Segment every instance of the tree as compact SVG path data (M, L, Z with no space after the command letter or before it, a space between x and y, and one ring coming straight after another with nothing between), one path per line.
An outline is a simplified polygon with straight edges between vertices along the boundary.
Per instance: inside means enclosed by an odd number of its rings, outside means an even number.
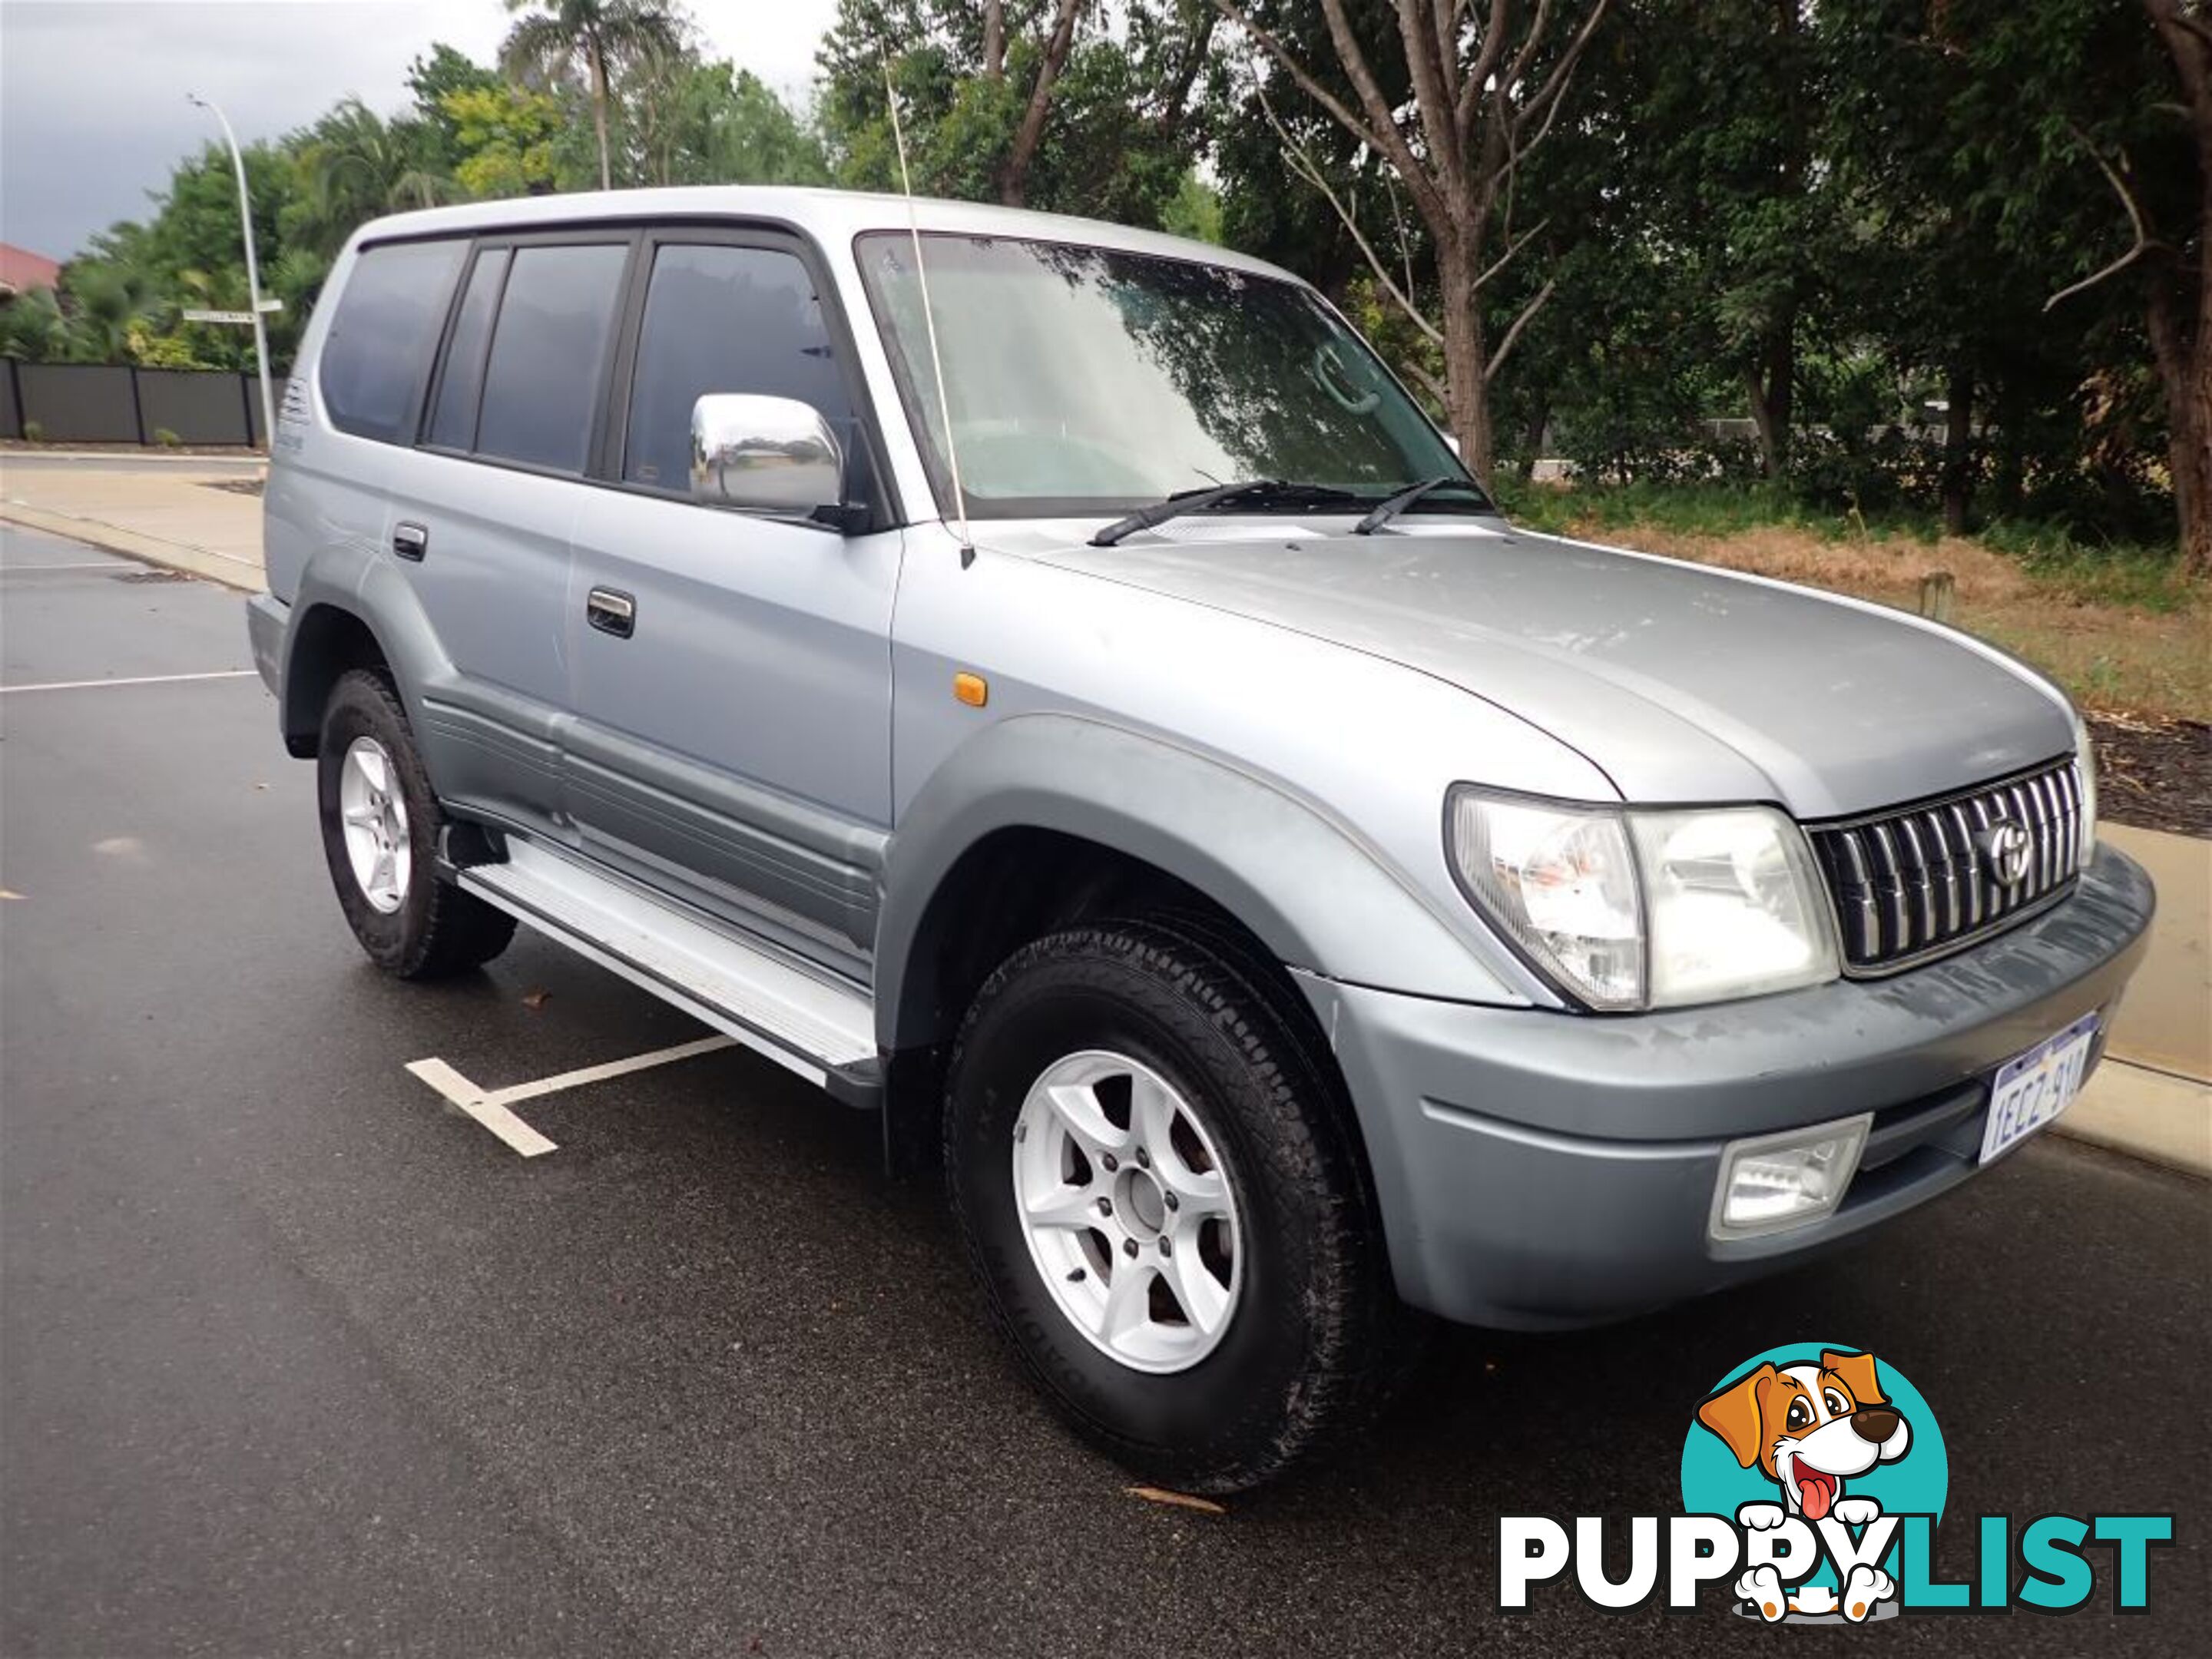
M2124 261L2148 254L2147 312L2153 348L2166 398L2170 456L2184 557L2193 572L2212 577L2212 7L2201 0L2142 0L2150 20L2167 52L2184 100L2181 113L2194 149L2197 198L2193 224L2181 210L2171 216L2174 229L2163 246L2154 248L2141 198L2108 164L2105 167L2130 215L2136 239Z
M1553 289L1540 287L1493 344L1485 312L1485 288L1518 253L1531 233L1514 228L1514 176L1552 134L1575 68L1607 10L1607 0L1591 0L1553 28L1551 0L1525 9L1510 0L1489 0L1486 16L1479 21L1456 0L1390 0L1395 39L1363 38L1346 0L1320 0L1334 69L1351 89L1347 97L1237 0L1216 0L1220 9L1358 145L1389 162L1431 242L1441 321L1434 321L1340 201L1331 202L1382 286L1416 327L1442 349L1449 418L1468 465L1486 484L1492 478L1495 450L1489 384Z
M1214 19L1201 0L1129 0L1115 12L1121 39L1097 26L1105 9L1097 0L1014 0L979 7L962 0L845 0L817 57L822 73L821 122L838 181L851 186L896 190L901 181L884 84L886 61L898 93L913 183L918 193L1036 207L1158 225L1197 158L1201 137L1194 120Z
M1972 124L1954 152L1954 186L1986 204L1993 250L2039 276L2047 295L2033 326L2079 351L2070 396L2077 420L2107 424L2124 434L2118 447L2083 445L2123 471L2160 424L2181 547L2192 569L2212 574L2212 7L2194 0L1954 0L1928 17L1921 46L1958 63L1960 118ZM2150 422L2109 419L2133 401L2132 380L2148 382Z
M446 99L455 92L481 92L497 89L505 84L496 72L477 64L459 50L443 43L434 43L428 53L413 59L405 82L414 100L414 115L434 137L436 154L444 168L450 173L460 159L455 122L446 108Z
M647 0L505 0L510 13L520 14L501 45L501 64L514 77L553 83L580 71L586 82L598 143L600 188L612 188L608 114L615 96L611 81L621 65L649 52L678 53L684 46L685 29L676 11Z
M347 98L316 124L297 156L304 186L302 209L293 228L299 239L325 256L334 254L362 222L389 213L436 205L453 195L453 183L440 165L438 136L419 121L403 118L386 123L356 98Z
M561 125L561 105L553 96L501 83L481 88L462 88L444 94L442 110L453 132L456 183L468 197L478 200L540 193L552 189L556 179L553 142Z

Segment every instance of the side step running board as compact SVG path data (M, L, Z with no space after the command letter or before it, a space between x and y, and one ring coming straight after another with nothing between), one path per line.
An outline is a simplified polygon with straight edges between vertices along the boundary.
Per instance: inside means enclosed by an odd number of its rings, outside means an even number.
M506 862L465 866L456 872L462 887L855 1106L880 1104L880 1074L872 1003L862 993L831 982L647 894L511 833Z

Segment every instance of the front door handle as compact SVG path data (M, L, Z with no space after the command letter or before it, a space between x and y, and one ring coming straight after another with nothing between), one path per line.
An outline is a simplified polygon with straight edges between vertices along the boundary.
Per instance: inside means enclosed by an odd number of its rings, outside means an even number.
M426 526L409 521L401 521L395 525L392 535L392 548L397 556L412 562L422 562L427 551L428 534Z
M594 587L587 596L587 619L592 628L619 638L629 638L635 631L635 604L632 595L605 587Z

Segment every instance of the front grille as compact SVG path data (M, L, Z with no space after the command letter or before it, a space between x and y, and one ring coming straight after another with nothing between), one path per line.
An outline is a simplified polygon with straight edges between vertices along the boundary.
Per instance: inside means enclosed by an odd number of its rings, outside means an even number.
M2009 927L2053 901L2072 884L2080 866L2082 797L2077 767L2069 760L1952 796L1857 819L1808 828L1836 907L1847 973L1872 975L1896 971ZM2018 878L2008 881L2002 855L2009 852Z

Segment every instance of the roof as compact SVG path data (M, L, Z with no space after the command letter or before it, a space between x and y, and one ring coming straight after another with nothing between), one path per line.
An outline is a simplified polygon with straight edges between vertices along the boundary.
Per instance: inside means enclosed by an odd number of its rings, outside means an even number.
M7 243L0 243L0 293L13 295L40 288L52 288L58 283L62 268L58 262Z
M1210 244L1091 219L977 204L881 193L798 187L727 185L625 190L511 198L401 214L371 222L356 233L356 242L432 234L538 228L578 223L724 218L781 224L808 234L824 245L848 244L854 236L870 231L905 231L911 217L921 230L1081 244L1208 263L1295 282L1301 280L1265 262Z

